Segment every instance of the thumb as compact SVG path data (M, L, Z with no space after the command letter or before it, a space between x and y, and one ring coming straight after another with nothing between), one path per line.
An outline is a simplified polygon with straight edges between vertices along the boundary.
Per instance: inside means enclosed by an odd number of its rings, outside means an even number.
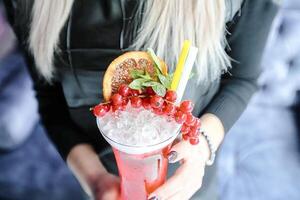
M175 163L181 160L182 160L188 156L188 152L189 146L190 145L188 141L181 141L173 146L170 150L167 156L169 163Z

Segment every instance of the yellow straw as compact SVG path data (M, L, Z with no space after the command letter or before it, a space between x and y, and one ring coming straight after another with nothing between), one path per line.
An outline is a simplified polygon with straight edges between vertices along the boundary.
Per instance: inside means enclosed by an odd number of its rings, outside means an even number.
M171 90L172 90L176 91L180 80L181 79L181 75L183 71L184 65L189 52L189 50L191 46L191 41L187 40L185 40L183 46L178 62L172 81L171 86Z

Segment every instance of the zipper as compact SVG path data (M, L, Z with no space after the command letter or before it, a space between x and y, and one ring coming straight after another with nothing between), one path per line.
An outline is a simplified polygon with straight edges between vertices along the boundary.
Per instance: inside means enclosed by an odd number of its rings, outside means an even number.
M120 4L122 15L122 27L120 35L120 42L119 46L120 44L120 47L121 51L124 47L124 37L125 21L125 0L120 0Z

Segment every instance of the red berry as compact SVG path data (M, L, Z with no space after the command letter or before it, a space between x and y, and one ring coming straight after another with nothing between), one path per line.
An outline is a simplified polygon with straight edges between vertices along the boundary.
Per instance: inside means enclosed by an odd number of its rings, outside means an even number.
M192 126L197 129L199 129L201 126L201 120L198 118L196 118L194 124Z
M122 105L120 110L124 111L125 109L126 111L126 105Z
M176 106L172 104L168 103L163 107L163 111L165 115L173 115L176 111Z
M130 98L131 106L135 108L138 108L142 106L142 99L141 98L137 96L134 96Z
M199 142L199 138L197 137L193 138L190 138L189 140L190 144L195 145L197 145Z
M155 95L151 97L150 100L150 104L152 108L158 108L162 107L162 106L164 102L163 98L161 96Z
M107 109L104 105L100 104L96 106L93 108L93 114L97 117L102 117L107 113Z
M194 122L195 124L196 119L190 112L188 115L187 113L187 118L185 122L185 124L189 126L193 126Z
M198 129L196 128L191 128L188 134L189 134L190 137L199 137L200 133Z
M129 96L130 92L130 88L127 86L129 85L123 84L119 87L118 92L118 93L124 97L125 97Z
M123 98L123 100L122 105L126 107L129 101L129 99L127 98Z
M141 94L141 91L140 90L136 90L132 89L131 88L130 93L132 96L137 96Z
M190 138L188 134L183 134L182 136L183 140L185 140L186 141L190 139L188 138Z
M177 98L177 95L175 91L169 90L166 92L165 98L166 100L171 102L175 102Z
M162 109L163 108L155 108L154 107L153 112L158 115L163 115L164 113Z
M181 132L184 134L186 134L190 132L190 127L184 124L181 128Z
M142 101L142 106L146 109L148 110L151 109L150 100L149 98L143 98Z
M180 106L180 110L185 113L190 113L193 109L194 105L191 101L187 100L186 100L182 102L181 102Z
M122 105L123 101L123 97L119 94L114 94L111 98L112 104L115 105Z
M111 107L111 105L109 104L105 104L103 105L106 112L110 112L109 111Z
M149 95L150 96L155 95L156 94L152 88L153 87L148 87L145 89L145 93Z
M126 106L122 105L114 105L113 104L112 109L113 112L125 110Z
M187 116L186 115L186 114L181 111L177 111L174 116L175 117L175 121L180 124L183 124L185 121Z

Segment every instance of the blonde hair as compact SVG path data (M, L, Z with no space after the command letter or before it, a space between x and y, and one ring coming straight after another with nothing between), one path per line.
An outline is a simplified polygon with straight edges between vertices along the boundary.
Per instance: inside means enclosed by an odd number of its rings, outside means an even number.
M54 71L53 61L54 53L59 51L58 47L60 32L64 25L67 20L71 10L74 0L35 0L34 2L33 9L31 27L29 39L29 46L34 56L35 61L37 68L40 73L45 79L49 81L52 79Z
M194 46L198 47L199 51L196 63L196 68L197 76L199 81L211 81L217 78L231 66L229 58L224 49L226 45L225 27L226 21L226 9L225 0L145 0L140 2L136 15L132 34L134 39L129 49L135 49L142 50L150 47L154 49L159 56L167 62L171 69L176 65L182 44L185 39L191 40ZM31 31L29 41L30 45L38 70L47 80L51 80L54 72L53 61L54 52L58 52L59 34L68 17L72 7L74 0L35 0L33 9Z

